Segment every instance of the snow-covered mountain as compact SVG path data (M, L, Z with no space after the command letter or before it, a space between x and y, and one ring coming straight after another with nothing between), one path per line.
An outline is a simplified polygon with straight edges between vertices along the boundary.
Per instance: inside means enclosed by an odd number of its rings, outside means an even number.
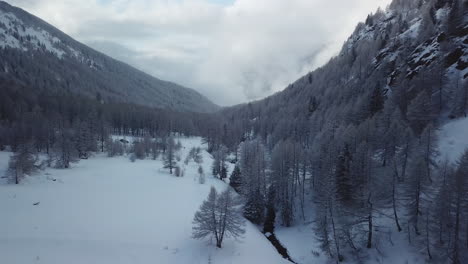
M340 53L325 65L295 81L283 91L259 101L224 109L226 137L220 141L230 147L264 144L272 153L271 170L274 179L266 183L274 186L276 195L276 217L281 217L286 228L275 228L278 238L290 252L293 260L308 260L303 263L324 263L330 262L358 263L467 263L468 255L466 250L459 249L459 242L468 240L468 225L462 229L455 223L468 217L468 211L455 204L449 193L455 192L468 201L464 180L455 181L452 173L450 187L446 180L446 171L457 171L457 175L468 175L463 166L468 163L468 154L462 156L466 146L466 117L468 113L468 0L394 0L388 8L379 10L359 24L344 44ZM258 196L269 197L268 192L247 194L245 199L262 209ZM310 197L295 192L301 188L310 192ZM463 165L446 165L446 160ZM258 151L250 156L262 156Z
M408 1L394 0L386 10L379 9L374 15L369 15L366 21L359 24L353 33L344 44L339 54L322 67L298 79L283 91L262 100L225 109L226 115L243 116L238 112L246 113L249 119L257 123L275 119L274 126L280 125L278 121L284 117L290 122L294 122L289 116L294 116L296 120L324 114L331 120L360 123L365 117L358 117L360 111L365 111L376 88L381 89L385 94L386 99L390 99L400 105L404 113L418 95L428 89L434 101L434 117L458 117L463 103L460 99L468 80L468 2L461 0L414 0ZM399 101L402 93L409 96L404 96L405 101Z
M104 101L118 101L139 104L154 107L171 109L180 111L211 112L219 108L202 95L195 91L170 82L160 80L92 49L76 41L62 32L38 18L20 9L0 1L0 58L0 77L4 79L15 80L32 89L52 89L57 91L61 90L88 95L93 97L97 96Z
M411 9L395 0L391 8L385 11L379 11L374 17L369 17L365 24L360 24L354 33L348 40L340 55L344 56L354 49L371 42L379 44L379 50L371 62L377 71L383 65L396 62L403 65L396 65L390 74L389 85L393 84L393 80L401 73L409 80L432 64L443 63L449 72L460 71L465 80L468 76L467 66L468 60L468 26L465 18L457 22L454 17L458 11L463 18L463 6L456 7L454 1L448 0L438 0L432 5L421 6L420 9ZM466 1L464 4L466 9Z

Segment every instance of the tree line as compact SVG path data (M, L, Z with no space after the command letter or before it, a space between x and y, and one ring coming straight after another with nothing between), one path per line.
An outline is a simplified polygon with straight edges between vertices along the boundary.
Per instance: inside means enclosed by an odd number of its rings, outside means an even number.
M51 166L59 168L68 168L71 162L88 157L93 152L108 152L110 156L131 152L136 154L139 158L143 155L152 155L155 159L160 152L172 151L171 137L173 133L183 135L201 135L217 119L211 115L198 113L182 112L147 107L127 103L103 101L98 94L93 98L75 94L65 91L54 91L46 89L35 89L7 79L0 79L0 150L7 148L16 153L11 162L17 175L13 181L18 183L24 174L28 174L42 166ZM135 144L125 144L116 140L112 140L111 135L124 135L140 137L144 140ZM38 164L37 154L45 156L45 162Z

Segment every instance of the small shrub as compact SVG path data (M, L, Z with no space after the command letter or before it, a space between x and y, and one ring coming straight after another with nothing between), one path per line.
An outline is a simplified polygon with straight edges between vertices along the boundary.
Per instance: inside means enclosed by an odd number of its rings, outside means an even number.
M175 176L177 177L181 177L182 176L181 173L181 168L178 166L176 166L175 169Z
M135 162L137 158L135 154L133 153L131 154L130 155L130 160L131 162Z
M204 174L200 174L198 180L199 178L199 183L202 184L204 184L206 182L205 175Z
M175 146L175 150L178 151L182 148L182 144L181 144L180 140L178 140Z
M136 158L141 159L145 159L146 157L145 149L145 145L141 142L140 141L136 141L134 142L133 153L135 154Z
M187 165L188 165L188 164L190 160L190 154L188 155L187 156L184 161L184 164Z

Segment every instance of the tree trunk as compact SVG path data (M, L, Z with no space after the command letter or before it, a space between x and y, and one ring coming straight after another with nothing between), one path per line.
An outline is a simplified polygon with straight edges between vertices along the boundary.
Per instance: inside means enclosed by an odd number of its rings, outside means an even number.
M430 183L432 183L431 171L430 166L430 155L431 149L430 149L432 141L431 138L432 132L429 128L427 141L426 148L426 154L425 158L426 162L426 170L427 176L429 180Z
M332 226L334 239L337 253L338 260L340 263L343 259L342 255L340 253L339 241L336 233L335 222L334 223L333 209L331 205L330 207L330 213Z
M407 164L409 153L409 143L408 141L406 142L404 158L402 166L401 181L403 182L405 181L406 173ZM409 140L408 138L407 140Z
M453 264L459 264L461 263L459 257L459 242L460 222L460 218L461 202L460 193L458 193L457 196L456 212L455 223L455 228L454 233L455 231L454 237L453 254L452 258L453 262Z
M442 111L442 86L440 83L439 94L439 115Z
M303 167L302 177L301 192L301 200L300 198L301 206L301 210L303 221L305 221L304 202L305 204L305 188L306 170L306 163L304 160Z
M392 203L393 207L394 217L398 232L401 232L402 230L402 229L399 223L399 220L397 212L396 203L396 179L397 175L394 175L392 183L393 184L392 191Z
M19 184L19 175L18 168L15 168L15 184ZM18 165L19 164L14 165L17 167Z
M421 186L420 177L418 174L417 179L418 181L417 186L417 190L416 188L417 193L415 199L415 204L416 202L415 209L415 215L414 226L415 234L418 235L420 234L418 227L418 220L420 212L420 208L419 210L420 204L420 200Z
M443 221L442 216L439 216L438 222L439 232L439 244L442 245L444 244L443 238L442 234L443 236Z
M371 193L369 193L368 200L369 211L368 220L368 235L367 248L372 248L372 244L373 226L373 219L372 215L373 205L371 201Z
M429 226L429 213L427 209L426 214L426 248L429 259L432 260L432 257L430 249L430 240L429 231L430 233Z
M411 231L410 224L408 221L407 226L408 241L408 242L411 246Z

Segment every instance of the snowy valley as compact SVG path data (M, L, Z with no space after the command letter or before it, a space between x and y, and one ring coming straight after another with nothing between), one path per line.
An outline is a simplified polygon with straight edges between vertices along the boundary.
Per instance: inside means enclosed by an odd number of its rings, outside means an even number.
M200 137L177 137L183 146L176 154L183 176L177 177L164 168L162 156L155 160L149 157L143 160L130 161L131 154L109 158L106 153L95 153L89 158L73 164L69 170L49 168L27 177L18 185L0 184L0 211L9 213L2 215L0 223L0 254L5 263L146 263L291 263L282 257L261 232L261 227L248 222L245 234L240 238L228 238L222 249L215 248L213 239L197 240L192 237L193 216L207 196L211 185L220 191L229 188L229 180L223 181L211 174L212 159ZM293 261L299 264L328 263L328 257L320 252L320 244L313 232L314 208L309 206L303 219L299 219L290 227L283 227L277 222L276 236L287 249ZM395 232L390 229L382 232L377 250L369 252L370 257L362 263L426 263L425 257L409 246L406 234ZM468 117L447 123L439 132L440 141L439 145L440 163L446 158L451 162L456 162L468 146ZM201 148L201 164L207 181L200 183L199 164L193 160L184 162L192 148ZM0 155L0 174L6 175L9 158L13 153L2 151ZM114 139L129 141L129 145L137 138L114 135ZM377 221L391 226L391 219L382 215ZM232 163L228 170L229 175L233 169Z
M182 158L184 177L177 177L169 174L169 170L164 168L161 159L156 160L148 159L131 162L127 156L109 158L104 154L97 153L90 158L72 165L71 170L47 169L26 179L19 185L0 185L0 209L3 213L0 222L0 254L2 263L45 263L49 264L74 263L262 263L286 263L255 225L247 224L244 236L237 240L227 238L221 250L217 250L210 239L196 240L192 238L192 221L195 213L208 194L210 187L214 186L219 190L227 189L227 184L210 175L211 157L204 149L202 166L206 172L206 183L199 184L198 164L192 161L185 165L183 161L192 147L203 147L200 138L180 138L183 148L176 154ZM9 152L0 152L1 171L6 171Z
M0 264L122 263L201 264L333 264L463 264L468 262L468 0L393 0L358 24L339 52L324 65L291 82L284 90L274 93L269 80L263 80L265 92L272 91L269 97L232 106L220 107L195 90L156 78L80 43L38 17L0 0ZM222 38L235 32L240 14L234 7L247 2L239 0L229 4L182 0L170 6L170 12L157 16L144 12L126 13L130 1L95 1L95 8L115 4L113 21L109 20L97 34L99 38L105 30L128 33L128 43L141 45L141 50L130 55L150 59L158 66L167 64L180 81L188 64L195 64L205 71L212 66L198 49L211 47L211 40L197 35L206 29ZM260 76L232 67L233 76L221 76L216 68L201 76L190 73L220 90L224 97L231 96L230 86L254 95ZM229 43L218 56L243 54L258 37L261 43L276 44L265 34L247 34L242 43ZM167 31L188 32L186 36L176 35L176 45L159 36ZM16 2L37 11L55 7L38 0L35 10L29 0ZM292 7L310 1L274 0L280 7ZM252 53L248 67L269 67L257 62L262 56ZM294 36L299 31L286 18L283 27ZM185 22L178 8L186 3L191 14ZM161 28L133 35L142 27L146 29L156 22ZM193 12L205 4L208 14L221 12L207 20L205 12ZM147 39L152 34L162 38L157 48ZM231 78L238 74L247 80L238 86ZM362 8L358 0L335 0ZM95 10L94 20L86 21L92 26L103 16ZM301 32L315 37L317 25L311 25L310 32ZM253 30L272 30L256 25L247 25ZM140 8L149 9L150 3L142 0ZM267 1L257 11L265 15ZM237 19L220 19L233 13ZM163 18L176 14L174 21Z

